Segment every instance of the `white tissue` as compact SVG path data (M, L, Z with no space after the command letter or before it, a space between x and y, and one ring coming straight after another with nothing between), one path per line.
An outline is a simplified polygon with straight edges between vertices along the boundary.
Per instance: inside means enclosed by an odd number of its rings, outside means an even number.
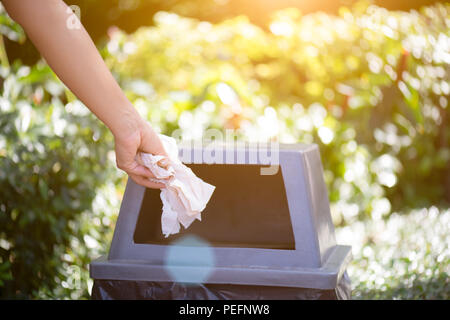
M142 153L138 155L138 162L147 167L154 175L157 179L152 179L152 181L163 183L167 186L162 189L160 195L163 205L161 220L162 227L162 231L165 237L179 232L181 223L184 228L188 228L195 219L201 220L201 214L212 195L216 187L203 181L194 174L191 169L184 165L178 158L178 149L175 139L164 135L159 136L168 155L167 167L160 166L162 160L167 158L165 156Z

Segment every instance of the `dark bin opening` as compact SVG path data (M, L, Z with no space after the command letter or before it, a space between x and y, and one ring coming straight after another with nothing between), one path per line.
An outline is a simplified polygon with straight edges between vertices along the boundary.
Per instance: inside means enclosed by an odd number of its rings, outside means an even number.
M188 229L181 228L181 232L164 239L161 229L161 220L162 204L159 190L146 189L139 214L134 234L134 242L141 244L151 244L168 245L178 238L189 234L198 236L215 247L232 247L278 249L295 250L295 243L281 168L276 175L260 175L261 165L222 165L189 164L193 172L207 182L216 186L215 192L202 215L202 221L194 221Z

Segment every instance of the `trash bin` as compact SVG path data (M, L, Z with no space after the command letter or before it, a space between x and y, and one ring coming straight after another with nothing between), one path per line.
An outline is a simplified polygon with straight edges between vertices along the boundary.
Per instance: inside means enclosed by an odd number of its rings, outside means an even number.
M92 299L351 299L351 285L345 270L351 258L351 247L337 245L329 208L328 196L323 177L323 170L317 145L292 144L286 145L281 144L275 148L271 145L208 148L185 146L180 148L180 158L203 180L216 186L213 196L202 214L202 221L195 221L189 228L167 238L162 235L161 222L162 203L159 197L159 190L147 189L128 179L108 257L100 257L90 263L90 275L94 280ZM267 166L276 164L269 170Z

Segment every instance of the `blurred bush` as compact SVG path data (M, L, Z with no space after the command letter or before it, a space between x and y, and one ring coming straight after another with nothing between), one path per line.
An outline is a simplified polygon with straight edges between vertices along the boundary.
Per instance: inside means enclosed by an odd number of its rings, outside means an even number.
M406 215L394 214L387 220L359 222L337 229L337 239L339 243L352 245L353 259L348 269L349 274L352 280L352 299L435 299L448 300L450 296L450 280L449 276L450 256L450 236L448 229L450 222L450 209L439 211L435 206L428 208L414 209Z
M342 8L338 17L319 13L303 16L294 8L275 13L267 31L252 24L242 16L215 25L160 11L155 17L155 27L141 28L130 36L112 27L109 32L110 39L101 50L127 94L141 114L163 133L170 134L180 128L186 138L200 138L205 128L234 129L245 140L318 143L320 147L334 220L339 226L352 225L358 220L382 222L392 211L425 205L448 205L450 188L449 67L450 6L440 4L409 12L393 12L359 2L350 9ZM23 31L1 11L0 16L0 83L2 89L0 99L0 298L79 298L88 296L87 264L91 258L107 250L125 176L115 171L112 135L67 90L43 62L27 67L16 61L10 64L3 45L3 36L15 41L24 41ZM362 295L369 293L360 285Z
M199 138L206 128L228 128L238 130L242 139L318 143L321 150L335 223L349 223L364 216L380 219L394 210L427 205L445 205L450 199L450 130L449 121L450 5L439 4L423 8L420 12L395 12L361 2L350 8L341 8L338 16L316 13L303 16L296 8L275 12L267 32L249 22L246 17L238 17L215 25L165 12L155 14L155 27L144 27L129 35L113 28L109 31L110 38L105 50L110 65L140 112L164 133L169 134L179 127L187 138Z
M114 188L118 178L113 162L107 159L113 149L113 140L108 130L78 101L71 99L68 92L46 64L39 63L31 67L23 66L18 62L9 65L4 48L0 47L1 58L0 79L2 89L0 97L0 276L0 298L62 298L78 298L87 296L88 276L86 268L91 259L107 248L104 244L109 242L113 225L112 216L119 200ZM4 13L0 13L0 33L15 40L23 39L24 35L20 27L11 21Z

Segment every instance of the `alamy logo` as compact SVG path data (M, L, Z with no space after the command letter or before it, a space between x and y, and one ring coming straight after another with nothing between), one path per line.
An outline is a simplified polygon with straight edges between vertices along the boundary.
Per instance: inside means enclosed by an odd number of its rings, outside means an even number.
M208 129L204 131L202 139L194 140L185 140L181 130L177 129L172 133L172 137L179 143L182 143L187 149L180 151L180 158L182 162L191 163L220 164L257 164L261 165L260 172L261 175L275 175L279 170L279 144L277 141L263 142L255 142L251 143L238 140L235 130L226 129L225 132L215 129Z
M66 21L66 27L70 30L72 30L77 29L75 30L81 29L81 11L79 6L75 5L71 5L67 7L66 12L69 16Z

